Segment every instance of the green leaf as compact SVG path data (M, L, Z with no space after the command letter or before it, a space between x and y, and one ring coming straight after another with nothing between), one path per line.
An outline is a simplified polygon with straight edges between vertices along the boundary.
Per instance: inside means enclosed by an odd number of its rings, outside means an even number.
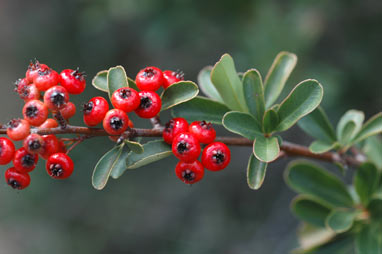
M197 86L194 82L190 81L181 81L176 83L175 83L168 87L163 93L161 97L162 101L162 106L161 111L171 108L177 105L188 101L192 99L197 96L199 90Z
M224 103L224 102L219 93L216 89L211 80L211 73L213 66L205 66L199 73L197 78L198 80L198 84L200 88L201 91L208 97L219 102Z
M94 188L98 190L102 190L106 185L112 170L114 169L121 155L123 147L123 145L121 146L116 146L101 157L101 158L96 165L93 172L92 179L92 184Z
M233 110L240 111L248 112L245 102L241 80L240 80L236 71L232 57L228 54L224 54L218 62L216 63L211 72L211 80L217 90L222 98L226 105Z
M123 148L122 152L119 158L116 162L115 165L112 170L110 176L114 179L115 179L119 178L126 169L126 160L128 155L130 151L129 147L126 145L124 145Z
M325 220L328 215L329 215L331 210L327 207L308 197L309 196L299 195L292 201L291 206L292 212L300 219L308 223L318 227L325 227Z
M355 137L352 143L357 143L371 136L376 135L379 133L382 133L382 113L379 113L368 120L363 126L359 132Z
M257 160L253 154L251 154L248 164L247 171L247 181L248 185L250 188L255 190L259 189L262 185L265 177L267 166L268 164L264 162Z
M342 116L337 126L337 136L339 140L342 145L347 145L355 136L361 129L364 118L364 113L361 111L353 110L349 110Z
M313 249L302 251L304 252L298 252L295 254L353 254L354 252L354 240L351 234L340 234L335 237L328 242Z
M129 148L132 152L140 154L144 152L144 149L142 145L138 142L130 140L125 140L124 142Z
M297 58L296 55L288 52L280 52L276 57L272 65L267 74L264 85L265 91L265 96L266 108L272 107L272 105L277 99L281 93L287 80L289 76L293 70L297 62Z
M257 137L263 135L259 124L255 118L251 115L247 113L245 113L234 111L230 111L225 114L222 121L224 127L231 132L238 134L251 140L253 140Z
M379 136L372 136L368 138L367 138L363 147L362 150L366 155L367 156L369 161L373 162L377 167L380 170L382 170L382 158L381 154L382 148L382 142Z
M303 223L301 227L299 228L297 233L300 246L300 248L293 251L292 253L296 254L300 254L311 253L310 251L315 248L322 245L327 243L332 240L335 236L336 234L332 231L324 227L316 227L312 225L307 223Z
M275 160L278 156L280 152L280 148L277 137L270 137L258 136L260 137L256 137L256 138L253 145L253 152L257 159L264 162L271 162Z
M203 121L203 120L217 124L222 124L222 119L225 113L231 110L223 104L209 99L204 97L197 96L193 99L185 103L180 104L173 108L172 113L173 117L183 117L190 121Z
M312 142L310 146L309 145L309 149L312 153L316 153L318 154L326 152L335 148L337 144L338 143L326 143L326 141L317 140L317 141Z
M110 100L113 93L120 88L124 87L128 87L128 83L126 73L123 67L121 66L117 66L109 69L107 77L108 91Z
M380 223L373 223L364 225L360 232L357 233L356 238L356 253L359 254L382 254L382 223L378 222Z
M353 201L351 196L343 182L340 181L336 176L317 166L316 165L306 161L298 160L289 164L287 169L285 172L285 181L290 187L299 193L302 193L308 195L329 207L352 207Z
M259 72L255 69L250 69L244 74L242 84L243 82L243 88L245 100L250 113L260 122L262 122L263 117L265 109L264 90L261 76Z
M319 106L313 111L298 121L299 127L303 129L306 133L315 138L319 140L325 141L327 143L334 143L337 139L336 134L333 127L328 118L324 110Z
M355 189L362 203L362 204L366 206L374 193L377 189L378 186L379 176L377 168L372 163L366 162L361 165L356 171L354 176L353 183L355 187Z
M380 197L378 198L376 198L372 199L367 207L368 212L369 211L371 219L374 222L378 222L382 223L382 198Z
M349 230L352 226L355 218L359 213L360 212L350 209L344 209L340 208L342 209L334 209L326 219L326 226L332 230L337 233L342 233Z
M272 109L268 109L265 113L263 121L263 129L265 133L272 133L277 127L279 123L279 117L277 112L271 108Z
M315 80L310 79L301 82L295 87L287 97L280 105L278 112L280 122L277 128L278 131L284 131L288 129L294 125L299 119L313 111L320 103L322 99L323 95L323 89L321 85Z
M95 77L94 77L92 81L92 85L97 89L106 92L108 92L107 81L107 76L108 72L107 70L103 70L103 71L98 72Z

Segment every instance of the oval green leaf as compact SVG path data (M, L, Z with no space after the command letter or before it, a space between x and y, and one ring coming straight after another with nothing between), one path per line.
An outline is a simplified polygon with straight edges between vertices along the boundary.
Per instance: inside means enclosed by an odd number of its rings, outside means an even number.
M247 113L245 113L234 111L232 111L225 114L222 122L224 127L231 132L238 134L251 140L254 140L255 138L263 135L259 124L255 118L251 115Z
M362 127L358 134L355 137L352 143L354 144L359 142L371 136L376 135L380 133L382 133L382 113L378 113L378 114L369 119Z
M103 70L103 71L98 72L94 78L92 79L92 83L93 87L94 87L99 90L106 92L108 92L107 81L107 76L108 72L107 70Z
M253 152L256 158L261 161L263 162L267 162L268 163L274 161L278 156L280 152L280 148L277 137L269 137L259 136L258 138L257 136L253 144Z
M332 230L337 233L342 233L349 230L352 226L355 218L359 212L351 209L334 209L326 219L326 226Z
M379 178L379 173L377 168L371 163L367 162L365 163L364 163L356 170L353 181L353 184L358 195L361 201L364 206L367 206L375 191L377 190Z
M219 93L216 89L211 80L211 73L213 66L205 66L199 73L197 78L200 89L206 96L210 98L219 102L224 103L224 102Z
M199 90L197 86L194 82L190 81L182 81L175 83L168 87L163 93L161 97L162 101L162 106L161 111L166 110L173 107L177 105L188 101L196 97L199 92Z
M251 153L248 164L247 169L247 180L248 186L252 189L256 190L260 188L262 185L264 181L265 176L267 167L268 164L264 162L257 160L255 156Z
M379 170L382 170L382 158L381 154L382 148L382 141L380 137L378 136L371 136L365 140L365 143L361 150L365 153L366 157L367 155L368 160L372 162L376 165Z
M309 150L313 153L318 153L316 154L324 153L330 150L335 148L337 145L337 143L326 143L325 141L317 140L313 142L312 142L310 146L309 145Z
M337 125L337 136L339 140L339 142L343 145L347 145L357 134L361 129L362 128L362 124L364 120L364 114L362 111L354 110L349 110L342 116L338 124Z
M356 238L355 244L356 248L356 253L359 254L382 254L382 223L380 222L373 222L375 223L367 224L363 225L363 227L360 232L357 233Z
M144 148L143 145L142 145L138 142L130 140L125 140L124 143L128 146L131 151L135 153L140 154L144 152Z
M271 108L272 109L269 109L265 112L263 120L263 128L264 132L269 134L273 132L277 127L279 123L279 119L278 114L276 111Z
M262 122L263 117L265 109L264 91L263 86L262 79L260 73L255 69L250 69L244 74L242 84L243 82L243 88L245 100L250 113L260 122Z
M279 118L279 124L277 128L278 131L285 131L291 127L300 119L314 110L320 103L322 99L323 95L323 89L320 83L315 80L310 79L301 82L295 87L287 97L280 105L278 112Z
M125 69L121 66L117 66L109 69L107 77L107 81L109 98L111 99L112 94L117 90L120 88L124 87L128 87L128 83L126 74Z
M325 227L325 221L327 217L331 212L330 208L323 205L315 200L303 195L299 195L292 201L291 205L291 209L294 214L300 219L308 223L317 227Z

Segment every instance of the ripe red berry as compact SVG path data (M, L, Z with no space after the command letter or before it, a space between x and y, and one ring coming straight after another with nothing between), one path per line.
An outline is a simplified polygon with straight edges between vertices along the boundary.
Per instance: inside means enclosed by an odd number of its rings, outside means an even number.
M109 106L107 100L102 97L93 97L88 103L84 104L83 109L83 119L85 124L89 126L95 126L103 121L104 118L109 109Z
M45 142L41 136L37 134L32 133L25 138L23 142L23 147L30 153L36 154L42 152L44 148Z
M160 111L162 105L161 100L161 99L155 92L149 91L142 91L140 92L139 93L140 99L140 103L139 107L135 110L135 112L139 117L144 118L151 118L157 115Z
M204 121L195 121L189 125L189 132L194 134L199 141L200 143L207 144L213 142L216 136L216 132L213 127L211 123L207 123Z
M25 138L29 135L30 131L30 126L29 122L23 119L13 119L8 123L7 134L9 138L15 141L23 140Z
M231 155L230 156L230 151L229 149L224 143L220 142L215 142L210 144L203 150L202 157L202 163L204 167L212 171L218 171L223 169L229 164Z
M103 120L103 127L108 134L113 135L118 135L123 133L128 127L129 118L125 112L119 109L110 109L106 114L104 119Z
M175 136L176 136L181 133L188 132L189 126L187 122L184 118L172 118L168 123L167 122L163 131L163 138L166 143L171 144Z
M13 167L8 169L5 172L5 177L6 183L10 186L15 189L21 190L29 186L31 180L29 174L27 173L23 173L19 172Z
M34 76L33 82L36 86L39 91L46 91L50 88L57 85L59 82L60 77L58 73L49 67L43 68L40 66L36 76Z
M203 178L204 174L204 168L202 164L197 160L195 160L195 161L191 163L187 163L183 161L181 161L176 165L175 172L178 178L182 181L187 184L193 184L199 181Z
M86 85L85 74L84 72L80 72L78 68L76 70L68 69L63 70L60 74L60 84L67 89L67 91L71 94L81 94L85 89Z
M46 164L46 170L49 175L53 178L58 179L64 179L69 177L72 173L74 168L74 164L72 160L69 156L64 153L55 153L50 156Z
M41 137L44 139L44 144L43 149L40 154L42 158L43 157L46 161L52 154L62 151L60 150L61 146L60 142L58 139L55 135L45 135Z
M32 126L39 126L44 123L47 119L49 114L47 106L42 102L38 100L30 100L24 105L23 109L23 113L24 119L28 121Z
M172 145L172 151L175 156L179 159L185 162L191 162L195 161L198 157L201 151L200 143L194 135L186 132L187 133L181 133L174 137Z
M69 119L75 115L76 111L76 107L72 102L68 102L61 110L60 108L60 112L63 118L67 120L68 119Z
M9 163L13 158L15 151L15 147L12 141L4 137L0 137L0 165L5 165Z
M18 94L20 98L24 100L26 102L33 99L39 99L40 97L40 93L37 88L33 83L29 83L29 81L25 78L21 79L18 79L15 83L16 87L15 90Z
M169 70L165 70L163 73L164 80L163 85L164 88L166 89L173 84L180 81L184 80L184 76L183 72L173 71Z
M65 143L61 140L59 140L59 150L58 151L62 153L66 153L67 150L66 147Z
M48 118L44 123L39 126L41 128L55 128L59 126L56 120L52 118Z
M162 71L159 68L155 67L147 67L138 72L138 73L136 77L136 84L138 88L142 91L155 91L159 89L162 85L164 80Z
M30 153L23 147L22 147L17 150L16 151L13 159L13 163L16 170L22 173L26 173L30 172L35 169L36 165L38 161L38 156L39 155Z
M131 88L127 87L122 87L117 90L112 94L111 101L114 107L118 109L120 109L126 112L126 113L134 111L140 104L140 99L139 95L137 91Z
M53 86L46 91L44 95L44 102L47 107L52 110L62 109L68 102L69 100L69 95L67 91L64 87L60 86Z
M29 83L33 83L34 78L38 76L38 71L41 69L48 69L49 67L47 65L39 63L39 61L35 60L35 62L31 61L26 72L26 79L27 79Z

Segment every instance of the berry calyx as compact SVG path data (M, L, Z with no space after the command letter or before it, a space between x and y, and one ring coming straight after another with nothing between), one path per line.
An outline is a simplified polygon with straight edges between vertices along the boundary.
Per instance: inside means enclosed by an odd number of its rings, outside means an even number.
M63 118L67 120L74 116L76 112L76 107L73 102L68 102L64 107L60 109L60 112Z
M43 68L42 69L41 65L37 72L37 75L34 76L33 81L39 91L46 91L50 88L57 85L59 82L60 77L58 73L52 69L48 67L47 66Z
M162 71L159 68L151 66L152 67L147 67L139 71L136 77L135 81L138 88L142 91L155 91L159 89L162 85L164 80Z
M203 178L204 174L204 168L202 164L198 160L194 160L196 161L189 163L182 161L181 161L176 165L175 172L177 177L182 181L187 184L193 184L199 181Z
M36 154L41 152L44 148L45 142L41 136L37 134L33 133L26 137L23 142L23 146L29 153Z
M50 156L46 164L46 170L47 172L52 178L57 179L64 179L69 177L72 173L74 168L74 164L72 160L69 156L64 153L55 153Z
M106 114L104 119L103 120L103 127L108 134L113 135L118 135L123 133L128 127L129 118L125 112L119 109L110 109Z
M175 156L179 159L185 162L192 162L196 160L198 158L201 151L200 143L194 135L190 133L181 133L174 137L172 145L172 151Z
M23 110L23 115L24 119L28 121L32 126L39 126L45 122L48 117L49 112L47 107L44 103L39 100L30 100L24 105Z
M30 131L30 126L29 122L23 119L13 119L8 123L7 132L7 136L11 139L15 141L23 140L25 138L29 135Z
M17 150L16 151L13 159L13 163L16 170L22 173L26 173L30 172L35 169L36 165L38 161L38 156L39 155L30 153L23 147L22 147Z
M40 153L41 157L42 157L46 160L53 154L61 151L61 146L60 142L56 136L51 134L52 135L46 135L42 136L44 143L43 149Z
M29 83L33 83L33 80L39 75L38 72L39 70L44 69L42 70L50 68L47 65L39 63L40 62L36 60L34 61L30 61L30 63L26 72L26 79L27 79Z
M218 171L223 169L229 164L231 157L230 150L224 143L220 142L215 142L210 144L203 150L202 157L202 163L204 167L212 171Z
M189 132L194 134L199 141L199 142L204 144L208 144L214 141L216 136L216 132L213 127L211 123L207 123L206 121L195 121L189 125Z
M139 95L137 91L131 88L127 87L122 87L117 90L112 94L111 101L114 107L118 109L120 109L126 112L126 113L134 111L140 104L140 99Z
M15 147L12 141L4 137L0 137L0 165L5 165L12 161L15 151Z
M187 122L184 118L174 118L167 122L166 124L162 135L165 142L171 145L174 138L174 137L181 133L187 132L189 128L189 126Z
M109 109L109 106L107 100L102 97L98 96L93 98L87 103L83 105L83 119L85 124L89 126L95 126L103 121L104 118Z
M184 80L184 73L180 71L176 71L166 70L164 71L163 72L164 81L163 84L164 89L166 89L173 84L180 81Z
M80 72L78 68L76 70L68 69L63 70L60 74L60 84L67 89L68 93L73 94L80 94L84 91L86 86L86 82L85 78L86 76L84 72Z
M139 117L144 118L151 118L157 115L160 111L162 105L160 96L154 92L150 91L140 91L139 94L140 99L140 103L139 107L135 110L135 112Z
M8 169L5 172L5 177L6 183L14 189L22 190L23 189L29 186L31 180L29 174L27 173L23 173L18 171L13 167Z
M60 86L53 86L46 91L44 95L44 102L47 107L52 110L62 109L68 102L69 100L69 95L67 91L64 87Z
M15 82L16 86L15 90L18 94L20 98L24 100L26 102L30 100L37 99L41 98L40 97L40 93L36 86L32 83L30 84L26 78L22 79L20 79Z

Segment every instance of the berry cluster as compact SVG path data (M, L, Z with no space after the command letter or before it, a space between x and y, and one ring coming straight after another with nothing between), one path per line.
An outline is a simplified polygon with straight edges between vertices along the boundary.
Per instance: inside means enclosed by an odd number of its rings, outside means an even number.
M183 118L174 118L167 123L163 132L163 138L165 142L172 145L172 153L181 161L176 165L175 172L178 178L187 184L192 184L201 180L204 175L204 168L213 171L218 171L223 169L230 163L230 150L223 142L214 142L216 136L216 132L211 123L207 123L204 121L197 121L193 122L189 125L187 121ZM203 149L201 161L197 160L201 152L201 144L208 145Z

